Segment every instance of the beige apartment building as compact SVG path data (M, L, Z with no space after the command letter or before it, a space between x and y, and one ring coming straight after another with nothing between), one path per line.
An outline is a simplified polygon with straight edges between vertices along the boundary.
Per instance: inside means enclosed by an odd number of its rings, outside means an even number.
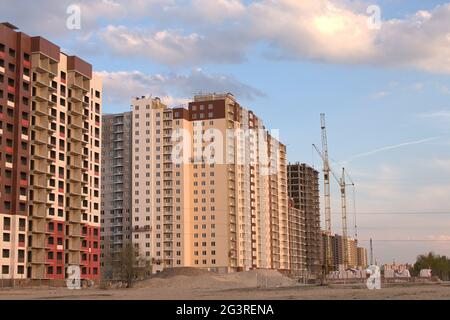
M31 66L32 88L31 119L31 147L29 205L28 277L32 279L64 279L66 275L66 268L71 265L80 266L82 279L97 279L100 275L100 173L101 121L101 83L92 73L92 66L76 56L68 56L60 51L59 47L43 38L35 37L31 39Z
M286 147L268 133L260 119L251 111L241 107L231 94L198 95L187 107L168 108L158 99L144 97L133 99L132 149L132 242L153 273L172 267L199 267L221 272L244 270L255 268L271 268L285 270L290 269L286 153Z
M363 267L361 268L366 268L368 267L367 250L366 248L361 247L357 247L357 265Z

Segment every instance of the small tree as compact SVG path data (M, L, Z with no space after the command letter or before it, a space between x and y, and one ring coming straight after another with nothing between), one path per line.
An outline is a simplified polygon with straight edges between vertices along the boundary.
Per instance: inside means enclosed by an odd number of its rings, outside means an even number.
M142 258L139 254L139 250L130 244L123 245L123 247L119 257L120 270L119 270L121 278L127 282L127 287L130 288L133 286L134 281L145 276L146 271L148 271L150 265L146 259Z
M446 281L450 279L450 260L445 256L436 255L435 253L430 252L426 255L419 255L414 266L411 271L412 275L417 276L420 274L420 270L425 269L432 269L432 275L437 276L442 280Z

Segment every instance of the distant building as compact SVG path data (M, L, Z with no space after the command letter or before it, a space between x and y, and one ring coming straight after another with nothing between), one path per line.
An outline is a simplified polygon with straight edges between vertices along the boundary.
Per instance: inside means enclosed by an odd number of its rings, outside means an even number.
M357 250L357 265L362 267L363 268L367 268L368 266L367 249L362 247L358 247Z
M132 203L131 184L131 145L132 115L130 111L124 113L103 115L102 148L102 181L101 185L102 197L101 224L101 244L102 252L101 256L102 276L106 278L113 278L117 276L117 269L120 269L120 261L119 257L123 248L127 243L131 243L131 207Z
M107 125L104 137L105 145L104 158L105 174L113 177L104 177L103 244L111 249L126 233L125 219L120 220L120 208L110 199L126 199L125 187L115 182L114 177L129 175L131 182L131 242L138 251L140 266L153 273L176 267L196 267L222 272L247 270L255 268L269 268L289 271L291 267L301 270L304 263L301 258L305 241L301 241L304 218L301 211L288 210L286 147L266 130L261 119L250 110L241 107L232 94L207 94L196 96L188 106L169 108L157 98L141 97L132 100L131 124L131 143L125 143L125 135L119 139L116 146L122 145L131 155L131 162L125 163L125 151L119 155L114 146L116 132ZM291 240L296 246L290 251L289 230L295 232ZM294 252L298 258L291 265L290 252ZM122 162L124 170L113 169ZM118 187L118 195L112 192ZM293 225L289 227L289 218Z
M306 164L295 163L288 165L288 195L293 201L294 207L302 211L305 216L305 243L307 268L310 273L316 275L321 274L321 241L320 218L320 205L319 182L319 172Z

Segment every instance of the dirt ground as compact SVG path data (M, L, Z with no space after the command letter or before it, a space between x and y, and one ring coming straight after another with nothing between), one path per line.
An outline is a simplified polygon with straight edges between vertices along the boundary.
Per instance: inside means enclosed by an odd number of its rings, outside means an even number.
M44 300L48 299L105 300L209 300L279 300L299 299L303 300L362 299L366 300L381 299L401 300L406 299L438 299L450 300L450 284L440 283L425 283L395 284L383 285L382 289L372 291L367 289L364 284L315 286L309 285L303 285L274 271L265 270L256 272L252 271L229 274L215 274L204 271L173 273L175 272L167 272L145 281L139 282L131 289L121 288L111 288L107 289L93 288L78 290L70 290L63 288L44 288L0 289L0 300L13 299L35 299Z

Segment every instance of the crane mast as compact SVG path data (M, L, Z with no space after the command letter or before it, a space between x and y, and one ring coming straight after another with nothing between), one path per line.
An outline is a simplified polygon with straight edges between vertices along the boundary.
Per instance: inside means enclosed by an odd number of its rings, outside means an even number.
M321 116L321 121L322 143L322 154L323 162L324 184L324 203L325 209L324 207L325 217L325 230L329 236L331 233L331 212L330 189L330 169L328 155L328 147L326 127L325 116L324 112L319 116Z
M323 161L324 185L324 200L325 226L325 230L327 237L326 251L327 255L327 266L329 269L332 265L332 260L331 228L331 224L330 177L330 172L340 186L341 201L342 223L343 253L343 263L345 268L347 268L349 263L348 244L348 233L347 210L346 187L347 187L346 178L346 174L349 179L354 189L354 183L344 168L342 168L342 174L339 178L332 169L329 164L328 147L325 114L321 113L321 120L322 142L322 153L313 143L313 146ZM355 235L357 235L356 224L356 208L355 211Z
M325 227L325 233L326 241L325 246L326 258L325 269L325 273L332 269L333 263L332 253L331 230L331 212L330 189L330 169L328 157L328 148L326 126L325 118L325 114L322 112L321 116L322 150L322 153L313 143L313 146L321 157L323 161L324 187L324 205Z
M345 168L342 168L342 175L339 182L340 186L341 194L341 200L342 222L342 226L343 248L343 263L345 268L347 268L348 264L348 252L347 221L347 210L346 191L345 170Z

